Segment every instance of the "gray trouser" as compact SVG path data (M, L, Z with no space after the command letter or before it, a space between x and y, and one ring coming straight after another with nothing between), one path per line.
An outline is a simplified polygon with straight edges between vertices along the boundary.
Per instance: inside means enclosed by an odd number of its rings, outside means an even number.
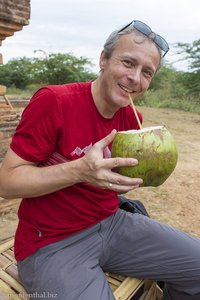
M19 272L27 293L32 294L32 299L41 299L42 297L46 299L73 300L114 300L113 295L105 276L104 271L108 271L119 274L141 278L147 278L165 282L164 300L200 300L200 239L191 236L183 232L139 214L133 214L119 209L116 213L105 220L86 230L65 239L42 248L35 253L18 264Z

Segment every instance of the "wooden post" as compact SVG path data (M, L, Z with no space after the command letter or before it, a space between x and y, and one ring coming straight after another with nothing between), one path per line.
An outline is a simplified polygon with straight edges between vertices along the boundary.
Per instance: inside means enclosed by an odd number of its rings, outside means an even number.
M8 105L13 111L14 109L11 103L7 97L6 94L7 89L6 86L2 85L0 85L0 97L1 95L4 99L7 105Z

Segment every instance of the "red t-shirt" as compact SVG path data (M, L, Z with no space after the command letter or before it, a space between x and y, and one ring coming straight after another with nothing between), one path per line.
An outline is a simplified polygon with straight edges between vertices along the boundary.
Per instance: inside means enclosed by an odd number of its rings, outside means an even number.
M98 141L110 133L112 129L120 130L139 129L131 107L122 108L116 113L112 119L105 119L98 111L93 100L91 92L91 82L86 83L78 83L49 86L41 89L34 95L22 114L22 118L13 137L10 147L15 153L25 160L38 163L41 167L73 160L84 156L94 143ZM112 191L102 189L83 182L57 191L44 196L23 199L20 205L18 214L19 218L19 222L15 239L15 255L17 260L21 260L32 254L41 247L50 243L55 242L87 228L97 223L115 213L118 208L118 198L116 193Z

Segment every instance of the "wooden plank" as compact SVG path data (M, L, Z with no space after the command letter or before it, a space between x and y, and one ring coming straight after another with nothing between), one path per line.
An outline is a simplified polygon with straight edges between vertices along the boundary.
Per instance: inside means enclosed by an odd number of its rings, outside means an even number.
M137 291L143 286L144 282L144 281L139 279L128 277L122 282L122 283L119 288L116 289L114 293L114 295L116 300L130 300L131 298L134 294Z
M4 281L0 279L0 299L5 300L21 300L21 299L13 290L12 288L7 285ZM22 298L25 300L28 298Z
M11 264L10 260L3 255L0 255L0 268L5 269L9 266L10 266L10 262Z
M2 244L0 244L0 254L4 252L10 248L14 246L14 238L12 238L12 239L7 241Z
M150 281L150 280L145 282L145 288L144 292L139 299L140 300L163 300L163 292L159 287L156 282Z
M6 95L3 95L5 101L7 105L9 105L12 110L13 110L13 107L10 101Z
M114 278L122 282L126 277L124 276L113 273L106 273L113 278Z
M13 249L12 251L10 247L9 249L4 252L4 256L12 262L16 263L14 262L16 262L14 256Z
M109 276L108 278L107 276L107 279L113 292L120 286L121 282L122 281L119 281Z
M6 270L7 273L13 278L17 281L20 281L19 278L18 270L16 265L15 264L11 264Z
M3 96L6 92L7 89L6 86L2 85L0 85L0 96Z
M0 269L0 278L11 287L19 293L21 293L25 292L25 290L20 283L13 278L3 270Z

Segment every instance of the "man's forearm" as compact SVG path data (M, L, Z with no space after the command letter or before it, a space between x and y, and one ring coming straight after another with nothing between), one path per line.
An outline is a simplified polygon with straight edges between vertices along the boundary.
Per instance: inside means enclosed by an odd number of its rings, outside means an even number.
M52 166L43 167L39 167L34 165L22 165L11 168L7 171L3 177L0 169L0 196L7 199L12 198L27 198L45 195L80 182L81 159L79 159L74 161L56 165Z

